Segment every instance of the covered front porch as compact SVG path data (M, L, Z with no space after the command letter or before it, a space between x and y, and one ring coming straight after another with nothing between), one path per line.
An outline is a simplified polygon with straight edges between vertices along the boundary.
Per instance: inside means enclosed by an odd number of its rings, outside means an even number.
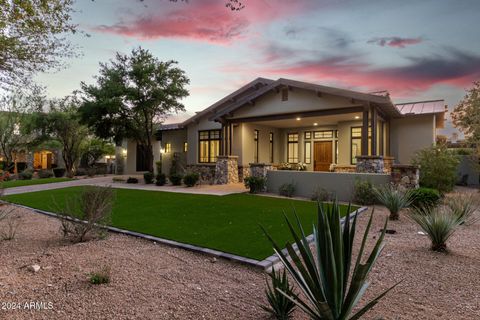
M220 156L228 156L237 157L240 174L247 174L250 166L257 164L267 164L274 169L284 170L351 172L358 171L357 166L363 167L364 160L380 159L388 165L376 169L376 172L388 171L393 160L390 156L389 139L389 124L388 117L375 106L367 104L363 106L349 107L315 111L236 118L226 120L222 125L221 133Z

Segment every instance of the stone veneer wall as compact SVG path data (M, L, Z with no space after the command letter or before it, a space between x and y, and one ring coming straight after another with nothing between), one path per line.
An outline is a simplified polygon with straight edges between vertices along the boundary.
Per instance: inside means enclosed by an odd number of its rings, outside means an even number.
M384 160L383 156L357 156L356 159L357 160L356 167L356 172L359 173L384 173Z
M393 164L391 174L392 183L398 186L408 189L419 188L419 181L420 177L419 170L420 172L419 166L409 165Z
M250 174L250 167L248 166L238 166L239 183L244 181L244 178L248 177Z
M239 182L238 167L238 156L218 156L217 159L215 169L215 175L214 184L224 184L237 183Z
M265 179L265 186L263 191L267 191L267 173L269 170L273 170L273 168L272 164L258 163L250 163L250 176L257 177L261 177Z
M391 173L392 166L394 163L395 158L390 156L384 156L384 172L389 173Z
M215 164L198 164L194 165L187 165L187 172L192 173L198 173L199 175L199 183L202 184L212 184L214 183L215 173Z
M333 166L333 172L338 172L343 173L348 172L352 173L356 172L356 166L354 165L339 165L337 164Z

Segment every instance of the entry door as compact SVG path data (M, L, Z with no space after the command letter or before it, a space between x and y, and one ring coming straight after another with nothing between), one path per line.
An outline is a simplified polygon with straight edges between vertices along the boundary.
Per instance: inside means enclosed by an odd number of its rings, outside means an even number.
M315 141L314 144L314 171L329 171L330 167L332 163L332 141Z

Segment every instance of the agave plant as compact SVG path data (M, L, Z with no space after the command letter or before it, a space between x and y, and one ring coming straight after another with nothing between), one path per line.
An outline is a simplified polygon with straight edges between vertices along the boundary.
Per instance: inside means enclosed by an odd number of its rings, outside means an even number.
M392 185L389 185L378 188L374 188L374 192L378 201L384 205L390 212L390 220L399 220L399 212L404 208L410 206L413 200L412 192L409 190L405 191L405 192Z
M446 206L451 210L452 214L456 216L460 223L468 225L474 223L479 217L477 213L478 205L478 201L477 197L474 193L470 193L462 194L459 193L446 196L445 201Z
M352 315L352 311L367 289L369 285L367 277L383 248L383 242L388 220L386 220L381 234L367 260L363 263L361 262L369 230L372 223L373 211L367 226L359 251L351 273L354 237L356 232L357 212L354 213L353 223L350 222L350 212L347 216L342 230L341 215L337 200L330 204L318 204L318 222L313 231L314 239L313 244L317 251L313 253L298 217L296 218L298 233L291 222L285 217L288 226L295 242L297 249L289 242L285 243L288 254L283 253L279 245L264 231L271 242L276 253L291 276L302 292L304 296L299 296L277 289L295 304L312 319L328 319L335 320L358 319L376 304L383 297L399 283L393 286L368 303L362 308Z
M273 267L269 277L271 282L271 286L267 280L267 286L266 293L269 306L261 306L264 310L271 314L275 319L282 320L286 320L291 319L293 311L294 311L296 306L297 305L280 292L284 292L288 295L295 296L295 294L291 285L288 280L287 274L285 270L282 270L282 272L276 272Z
M431 249L435 251L445 252L447 248L446 242L455 231L461 222L456 215L453 214L444 208L440 207L423 207L419 208L414 208L409 215L413 221L415 221L427 234L431 241Z

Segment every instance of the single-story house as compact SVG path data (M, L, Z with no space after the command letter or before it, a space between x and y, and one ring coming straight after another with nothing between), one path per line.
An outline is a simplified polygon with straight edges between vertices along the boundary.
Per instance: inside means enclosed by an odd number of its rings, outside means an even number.
M228 166L239 167L233 174L239 176L227 178L228 181L241 181L256 164L266 164L272 169L302 169L309 171L349 172L358 171L359 161L382 159L382 165L373 170L381 171L389 169L392 163L408 164L417 150L430 146L435 143L437 129L443 127L446 108L443 100L424 101L396 104L391 100L388 91L366 93L280 78L276 80L257 78L182 123L163 125L158 131L153 152L155 161L162 160L162 171L168 175L173 164L177 170L200 172L203 179L212 182L218 177L218 160L230 158ZM147 169L142 146L137 146L135 142L125 140L117 150L117 159L121 158L119 163L120 173L132 174L143 173Z

